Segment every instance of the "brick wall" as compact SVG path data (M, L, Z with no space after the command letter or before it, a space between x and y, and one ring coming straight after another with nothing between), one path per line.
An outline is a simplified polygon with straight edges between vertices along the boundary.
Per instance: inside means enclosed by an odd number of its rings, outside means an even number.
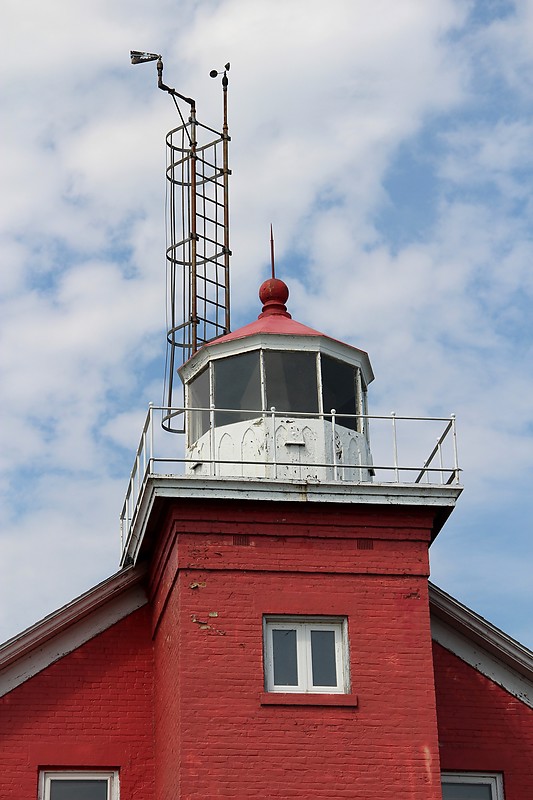
M47 668L0 699L0 799L5 800L36 800L39 769L43 767L60 768L120 768L121 797L125 800L150 800L154 799L152 695L153 662L148 607L143 607Z
M176 506L169 517L154 558L151 579L156 670L157 800L208 798L338 798L430 800L441 798L427 588L427 552L432 518L429 510L294 507L288 504L242 504L233 508L206 503ZM262 617L269 613L347 616L349 631L351 687L358 706L327 706L269 705L264 702Z
M533 778L533 710L440 645L434 642L434 658L441 765L443 770L503 772L505 800L522 800L532 796Z
M182 632L180 626L179 603L179 592L169 590L165 597L164 613L157 616L158 624L154 640L154 684L155 756L156 796L157 800L164 798L179 800L182 796L180 792L181 766L181 680L180 682Z

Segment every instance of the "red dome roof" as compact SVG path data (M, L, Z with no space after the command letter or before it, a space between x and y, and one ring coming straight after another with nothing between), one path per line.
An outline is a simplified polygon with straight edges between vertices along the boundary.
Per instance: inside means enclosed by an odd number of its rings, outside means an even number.
M287 335L310 336L323 336L324 334L292 319L285 305L289 295L289 290L284 282L276 278L270 278L261 285L259 292L259 296L263 304L263 309L257 320L215 340L216 344L263 333Z

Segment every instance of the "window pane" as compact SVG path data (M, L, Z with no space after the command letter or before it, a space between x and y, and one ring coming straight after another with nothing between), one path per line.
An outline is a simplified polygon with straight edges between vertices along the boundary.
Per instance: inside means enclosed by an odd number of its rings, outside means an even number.
M50 786L50 800L108 800L107 790L108 784L107 780L92 779L85 779L77 780L73 779L61 780L56 780L52 779Z
M311 646L312 666L313 686L337 686L337 677L335 653L335 632L332 630L311 630Z
M492 800L493 797L491 787L486 784L464 784L446 783L442 785L442 792L443 800Z
M321 365L323 400L323 408L325 413L335 409L338 414L356 414L355 389L355 367L321 354ZM342 417L336 421L341 425L352 430L356 430L356 422L355 418Z
M196 408L208 409L204 411L194 411L190 413L189 421L190 429L190 442L196 442L209 428L209 408L210 404L209 393L209 370L208 368L196 376L189 386L189 407Z
M267 403L267 410L274 406L278 412L299 412L318 413L318 398L316 364L316 353L270 351L264 351Z
M274 685L279 686L298 686L297 652L297 637L296 630L284 629L272 629L272 635L274 678Z
M214 363L214 400L216 408L235 409L239 410L246 409L260 411L262 407L261 396L259 362L259 352L255 351L219 360ZM215 416L215 426L221 426L253 418L258 414L227 412L217 412Z

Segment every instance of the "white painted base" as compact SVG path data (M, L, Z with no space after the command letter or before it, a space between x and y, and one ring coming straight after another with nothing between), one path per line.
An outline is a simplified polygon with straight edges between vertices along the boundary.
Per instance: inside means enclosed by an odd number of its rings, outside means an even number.
M187 473L202 477L209 476L263 478L271 480L328 481L337 480L355 482L372 481L371 456L367 441L363 434L336 425L334 433L332 423L326 420L293 417L276 417L275 428L271 417L266 416L214 428L206 433L187 450L187 458L192 460L187 466Z

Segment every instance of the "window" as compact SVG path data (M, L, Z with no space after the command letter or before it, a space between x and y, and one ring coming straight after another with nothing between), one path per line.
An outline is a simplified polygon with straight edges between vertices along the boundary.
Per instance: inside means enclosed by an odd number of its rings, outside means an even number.
M265 649L265 669L266 691L273 692L347 693L349 689L346 625L346 619L316 618L266 617L264 623Z
M502 775L497 774L473 773L450 773L442 773L442 792L443 800L504 800Z
M337 415L337 424L349 429L357 430L357 421L353 415L357 414L356 401L356 371L354 366L342 362L325 355L321 355L321 363L323 406L325 414L335 408Z
M190 408L194 409L189 416L189 444L196 442L209 428L210 422L210 377L209 368L206 368L195 377L189 384L189 396L188 403Z
M84 772L63 771L59 772L41 772L40 800L118 800L118 774L114 772Z
M246 413L246 411L260 410L262 406L259 351L253 351L214 361L214 404L217 409L234 409L223 411L217 410L215 417L215 423L217 427L254 418L255 414Z
M317 353L305 352L279 351L264 350L264 366L266 386L266 409L275 407L278 412L318 413L317 364Z

